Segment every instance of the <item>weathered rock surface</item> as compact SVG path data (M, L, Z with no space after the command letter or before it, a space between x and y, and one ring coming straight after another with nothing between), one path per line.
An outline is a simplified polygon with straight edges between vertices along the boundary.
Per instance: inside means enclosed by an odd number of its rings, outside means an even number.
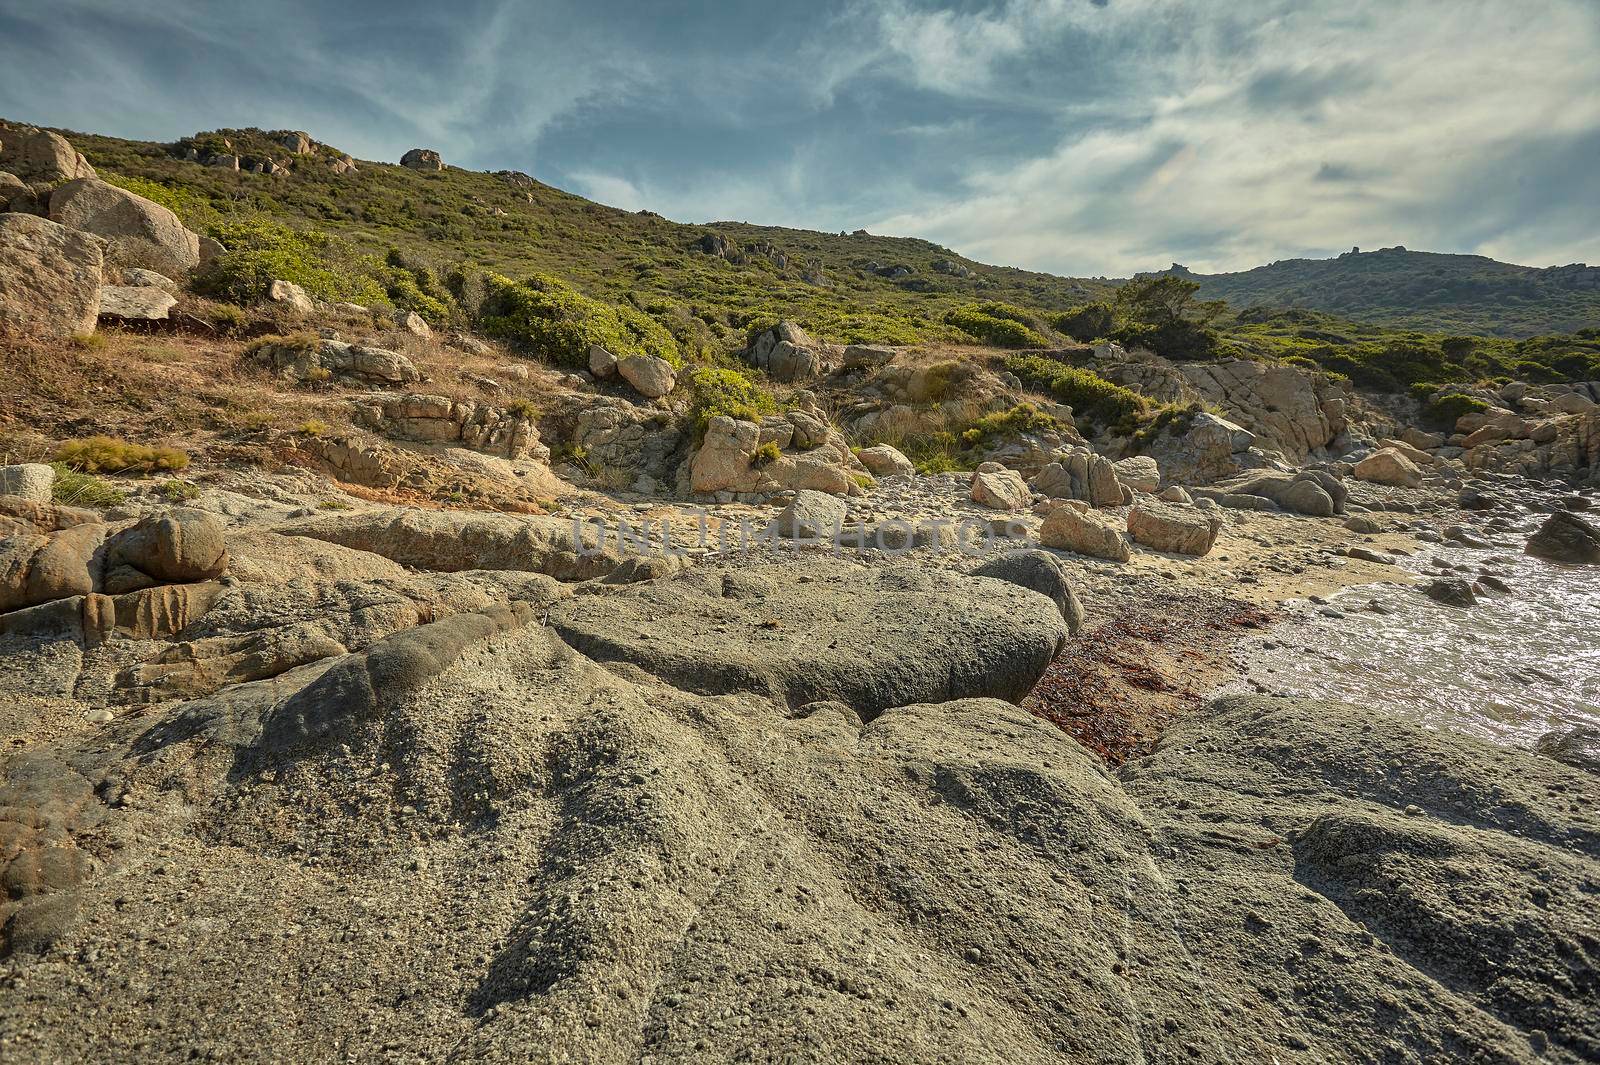
M46 504L51 503L55 472L51 466L40 463L0 465L0 496L11 496L33 503Z
M50 131L29 127L0 129L0 170L11 174L25 182L54 183L95 177L95 171L64 137Z
M1128 513L1127 528L1134 541L1158 551L1202 557L1209 553L1222 526L1220 517L1192 508L1182 507L1147 499L1135 504Z
M92 333L96 325L106 242L92 235L78 232L34 215L11 213L0 215L0 330L44 336L58 337Z
M1049 552L1035 549L1025 549L1005 553L972 570L972 576L995 578L1030 589L1050 598L1067 622L1070 634L1077 635L1085 619L1085 609L1059 560Z
M1391 448L1378 450L1355 465L1353 474L1357 479L1379 484L1401 487L1420 487L1423 475L1416 465L1397 451Z
M1552 514L1530 538L1526 546L1526 554L1557 562L1600 564L1600 528L1569 512L1559 511Z
M107 241L106 263L118 266L148 269L170 277L182 276L200 263L199 236L187 229L169 209L121 188L93 178L81 178L62 185L50 194L49 219L70 228L99 236Z
M315 303L299 284L279 279L270 282L266 297L269 302L281 305L302 314L311 314L316 308Z
M839 536L846 517L846 506L839 497L818 491L801 490L774 520L774 528L779 536L792 540L812 540L831 543L831 538Z
M625 661L684 689L710 695L755 691L793 709L821 701L839 701L867 720L906 702L984 695L1020 700L1055 655L1068 632L1057 606L1040 594L1008 583L930 572L915 566L872 568L844 562L820 561L729 570L701 568L604 598L577 596L552 609L551 624L566 642L597 661Z
M792 382L809 380L819 375L824 369L822 349L798 324L785 320L758 335L745 353L745 358L754 366L764 371L775 381Z
M1113 463L1114 469L1120 482L1136 492L1154 493L1160 488L1161 474L1157 459L1147 456L1135 456Z
M552 517L406 509L330 515L281 525L274 530L284 535L309 537L377 555L413 568L439 572L470 570L506 570L541 573L566 582L621 575L649 575L677 568L677 559L659 554L636 555L617 543L614 536L603 536L598 526Z
M100 288L98 300L98 316L133 321L148 321L167 320L170 309L178 302L172 294L162 289L151 286L104 286Z
M991 509L1014 512L1026 509L1031 500L1031 493L1027 484L1018 473L998 463L987 462L980 464L973 475L970 496L974 502Z
M414 394L392 395L380 393L353 401L355 421L393 438L434 443L459 443L471 449L512 459L550 460L550 449L541 443L537 428L527 414L472 400L454 401L444 396Z
M1348 489L1334 475L1318 470L1304 470L1295 472L1263 471L1248 472L1220 481L1213 485L1192 489L1196 497L1209 498L1236 509L1250 509L1249 499L1262 500L1288 511L1318 517L1330 517L1343 512L1348 496ZM1253 509L1271 509L1271 506L1258 505Z
M1124 502L1122 484L1118 477L1115 465L1108 459L1086 448L1075 448L1055 462L1047 464L1029 482L1033 490L1053 498L1082 500L1095 507L1117 506Z
M347 378L354 382L372 385L401 385L418 381L421 375L409 358L402 354L388 350L326 339L308 342L293 338L269 340L253 350L253 357L278 371L283 378L292 381L313 381L335 377Z
M1123 562L1129 560L1130 552L1121 525L1087 510L1081 510L1069 503L1054 510L1044 519L1039 531L1040 542L1046 546L1063 549L1094 557Z
M792 411L785 415L770 417L759 423L718 416L710 420L705 437L689 462L689 489L694 492L763 495L779 491L810 489L840 495L861 493L857 478L870 479L870 475L840 433L806 411ZM767 443L779 448L778 457L768 462L757 453Z

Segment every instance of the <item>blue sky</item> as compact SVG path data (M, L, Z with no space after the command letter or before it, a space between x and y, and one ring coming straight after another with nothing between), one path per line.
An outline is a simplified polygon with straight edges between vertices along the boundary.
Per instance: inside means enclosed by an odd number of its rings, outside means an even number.
M600 201L692 222L732 219L829 230L856 229L930 238L983 261L1078 275L1121 275L1178 261L1198 270L1241 269L1276 259L1395 244L1545 265L1600 259L1600 4L1597 0L1348 0L1342 2L1105 0L655 2L460 0L427 3L192 0L0 0L0 116L158 141L224 125L300 128L361 158L396 160L409 146L437 147L451 164L480 169L516 168Z

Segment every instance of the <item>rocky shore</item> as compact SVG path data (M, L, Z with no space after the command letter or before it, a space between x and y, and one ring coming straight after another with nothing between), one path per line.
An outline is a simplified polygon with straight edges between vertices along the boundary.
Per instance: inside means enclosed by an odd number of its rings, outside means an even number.
M202 299L189 274L228 251L140 193L105 181L59 133L1 126L0 335L0 1058L3 1062L118 1061L1578 1062L1600 1060L1600 791L1593 730L1555 670L1594 676L1591 583L1600 554L1600 383L1479 383L1370 395L1304 357L1169 359L1105 340L1058 349L825 343L791 321L736 319L738 340L587 296L556 279L454 278L383 260L434 311L323 301L277 272L236 304ZM1523 733L1481 728L1427 703L1428 669L1489 692L1517 647L1546 656L1520 673ZM288 181L305 172L355 181L350 159L289 130L269 141L299 161L241 160L228 140L187 148L182 164ZM451 174L436 151L413 149L402 180ZM696 252L731 268L742 253L706 233ZM532 179L506 171L494 191L531 197Z

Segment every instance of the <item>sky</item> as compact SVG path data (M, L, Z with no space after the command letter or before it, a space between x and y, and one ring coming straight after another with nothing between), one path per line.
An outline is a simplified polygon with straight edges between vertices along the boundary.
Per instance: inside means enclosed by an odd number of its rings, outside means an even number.
M620 208L653 210L684 223L729 220L929 238L980 261L1079 276L1123 276L1180 262L1199 272L1245 269L1284 257L1325 257L1358 246L1473 253L1535 266L1600 261L1600 0L1001 0L933 3L914 0L654 0L460 0L420 3L368 0L0 0L0 115L46 125L164 142L214 127L295 128L362 158L395 161L411 146L436 148L452 166L523 170L549 183Z

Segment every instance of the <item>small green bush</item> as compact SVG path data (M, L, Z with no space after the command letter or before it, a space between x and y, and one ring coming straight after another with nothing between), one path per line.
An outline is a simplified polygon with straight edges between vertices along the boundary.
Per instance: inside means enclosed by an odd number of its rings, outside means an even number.
M1027 433L1057 431L1064 427L1060 420L1039 410L1034 404L1024 403L1015 406L1006 411L991 413L980 418L960 434L963 446L974 447L982 444L991 437Z
M1480 399L1458 393L1451 393L1425 403L1423 411L1425 417L1432 423L1452 429L1459 418L1467 414L1483 412L1489 410L1489 404Z
M98 508L103 509L120 505L126 501L126 493L92 476L79 472L60 462L53 462L52 467L56 474L52 489L52 499L62 505Z
M1157 324L1131 323L1115 331L1111 338L1126 347L1141 347L1169 359L1197 361L1213 358L1217 353L1220 343L1220 335L1211 328L1183 319L1174 319Z
M763 468L777 461L781 456L781 451L776 442L769 441L758 446L752 457L751 464L753 468Z
M171 447L154 447L132 443L104 436L96 436L88 438L69 440L58 445L52 460L81 473L150 474L157 472L177 472L187 467L190 458L182 450Z
M273 280L294 282L315 298L372 305L388 302L383 288L361 268L361 264L343 245L321 232L302 232L265 218L254 217L220 222L210 227L210 234L228 248L195 274L191 285L197 293L236 304L251 304L265 299Z
M683 358L670 332L652 318L628 304L608 304L588 298L554 277L538 274L520 283L496 274L489 278L482 325L486 333L526 348L557 363L575 367L587 367L589 347L599 344L620 358L640 354L656 356L681 369Z
M1013 355L1005 358L1005 367L1024 381L1047 391L1059 401L1072 407L1076 416L1093 421L1112 423L1148 413L1150 402L1138 393L1109 381L1090 371L1037 355Z
M1007 304L991 302L953 310L946 315L945 321L985 344L1005 348L1049 347L1049 341L1039 330L1037 321L1025 311Z
M1077 341L1085 343L1111 335L1115 327L1113 309L1105 302L1092 302L1055 316L1051 324L1059 331Z
M189 501L198 497L201 492L200 487L192 482L172 478L157 485L155 491L163 500L173 503Z
M775 397L759 383L738 370L718 367L698 367L689 372L689 382L691 391L690 418L695 438L702 439L708 423L714 417L723 415L743 420L758 421L762 415L776 413L778 406Z

